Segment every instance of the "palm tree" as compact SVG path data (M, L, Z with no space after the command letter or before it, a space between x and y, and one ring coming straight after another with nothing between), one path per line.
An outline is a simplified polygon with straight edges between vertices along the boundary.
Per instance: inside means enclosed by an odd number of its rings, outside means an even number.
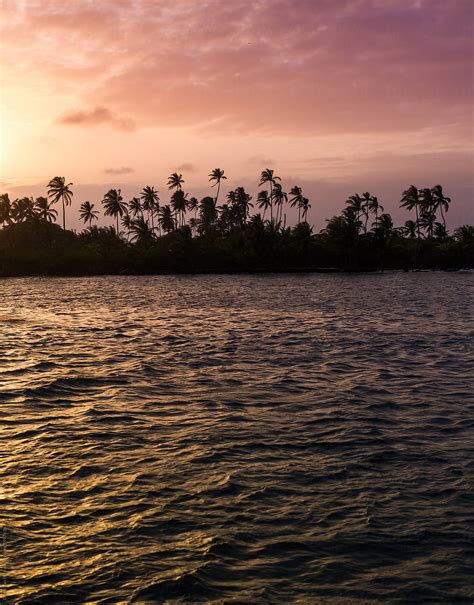
M180 217L179 224L182 226L184 223L184 218L187 206L187 202L186 195L181 189L174 191L171 197L171 205L174 211L175 215L178 221L178 215Z
M402 229L404 235L409 237L411 238L415 238L416 236L417 225L416 225L415 221L411 220L407 220L404 225Z
M215 201L216 206L217 206L220 189L221 180L226 179L228 178L224 175L224 171L219 168L214 168L209 175L209 181L215 181L215 183L211 186L213 187L217 185L217 191Z
M169 189L176 189L177 191L182 189L181 185L185 182L184 181L182 177L182 174L178 174L177 172L173 173L169 176L167 184Z
M238 225L241 227L245 224L249 215L250 209L254 205L250 203L253 197L247 193L243 187L238 187L235 191L235 212Z
M119 236L119 216L122 217L127 210L127 204L123 202L123 198L121 195L121 189L110 189L104 196L102 202L104 206L106 216L114 216L116 219L116 235Z
M276 221L281 221L283 209L283 203L288 201L288 197L287 193L283 191L281 183L275 183L274 190L273 194L277 210L276 215Z
M378 202L378 198L375 196L371 196L368 202L367 209L371 213L375 214L375 224L377 221L378 217L378 213L379 211L384 212L384 207Z
M357 235L359 235L360 223L360 216L361 212L364 212L364 207L363 200L360 195L356 193L348 198L345 203L354 211L357 228Z
M367 233L367 226L369 215L369 208L370 202L373 196L368 192L366 192L362 194L362 213L363 213L365 217L364 228L364 233Z
M25 221L30 220L36 217L35 206L33 198L24 197L24 198L17 199L12 203L11 214L12 218L17 222L21 222Z
M6 223L11 223L11 213L12 205L8 193L0 194L0 222L2 226Z
M441 185L435 185L431 190L433 198L433 205L435 211L440 209L444 227L446 232L446 222L444 212L448 212L449 208L449 204L451 203L451 198L444 196L443 189Z
M301 211L303 207L303 202L304 198L303 196L301 187L294 185L290 191L291 198L290 199L290 207L298 207L298 223L302 222L301 221Z
M267 209L270 208L271 204L270 198L268 192L265 190L263 190L258 193L257 198L257 205L259 209L263 209L263 215L262 219L264 220L265 214Z
M132 233L131 241L134 241L144 243L149 243L153 241L154 235L148 224L144 219L142 215L140 217L130 222L130 229L129 234Z
M46 197L41 196L36 198L34 206L35 206L35 211L37 216L43 220L50 222L53 222L57 217L57 211L50 206Z
M155 187L145 186L141 193L141 197L143 210L147 211L149 217L151 215L152 231L154 231L154 214L159 211L159 199L158 192L153 188Z
M172 232L175 228L175 219L172 211L170 205L165 205L160 208L159 215L159 222L162 229L167 233Z
M133 197L130 201L128 205L130 213L135 217L140 214L142 217L143 215L143 209L141 203L140 198L136 197Z
M311 204L309 202L308 198L304 197L303 196L302 203L302 207L303 213L302 211L303 222L307 222L307 213L309 208L311 208Z
M260 186L268 183L270 188L270 203L271 221L273 221L273 189L275 185L276 181L281 181L280 177L275 176L273 170L266 168L261 174L259 185Z
M433 237L433 232L436 220L436 215L434 211L428 206L421 214L419 219L419 223L422 228L427 230L426 231L429 239Z
M89 229L92 230L92 220L98 220L98 211L94 210L94 204L88 201L86 201L81 204L80 209L80 219L85 223L89 222Z
M55 176L48 184L48 197L51 197L53 204L61 200L62 204L63 218L63 230L67 229L66 228L65 217L65 207L71 204L73 193L70 188L74 183L70 183L66 184L64 177Z
M416 221L417 237L420 238L419 221L419 208L421 201L420 192L416 186L411 185L407 190L403 192L400 207L403 207L410 211L414 208L416 216Z

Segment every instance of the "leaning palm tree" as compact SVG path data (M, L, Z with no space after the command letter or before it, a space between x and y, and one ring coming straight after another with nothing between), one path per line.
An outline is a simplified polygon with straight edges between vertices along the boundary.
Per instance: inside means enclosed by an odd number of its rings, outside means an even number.
M301 211L303 207L303 203L304 197L302 193L302 188L296 185L290 190L291 199L290 197L290 207L298 207L298 225L301 221Z
M435 185L431 190L432 197L433 201L433 207L434 211L440 210L445 232L446 230L446 222L444 212L447 212L449 210L449 206L451 202L451 198L444 196L443 189L441 185Z
M165 233L169 233L175 229L176 224L172 209L169 205L165 205L160 208L159 215L159 222L161 227Z
M104 206L105 210L105 215L110 216L114 216L116 219L116 233L119 237L119 216L122 217L127 210L127 206L122 197L120 189L110 189L104 196L102 202Z
M182 174L178 174L177 172L173 173L169 176L167 184L169 189L176 189L177 191L182 189L182 184L184 183L184 179L182 178Z
M70 183L66 184L64 177L55 176L48 184L48 195L51 199L53 204L59 202L57 201L62 201L63 221L63 230L67 229L66 228L65 217L65 207L71 204L73 193L70 188L74 183Z
M92 220L98 220L98 211L94 210L94 204L88 201L86 201L81 204L80 209L80 216L81 220L85 223L89 222L89 229L92 230Z
M275 185L276 181L281 181L280 177L275 176L273 170L266 168L261 174L259 185L260 186L268 183L270 188L270 205L271 221L273 221L273 189Z
M57 211L51 207L46 197L41 196L36 198L34 206L36 215L41 219L45 221L52 222L57 218Z
M420 238L419 211L419 207L421 203L421 199L420 192L416 186L411 185L407 190L403 192L400 207L403 207L409 210L415 209L416 219L416 223L417 237Z
M228 178L224 175L224 171L219 168L214 168L209 175L209 181L215 181L212 187L215 187L217 184L217 189L215 201L216 206L217 206L220 189L221 181L222 180Z

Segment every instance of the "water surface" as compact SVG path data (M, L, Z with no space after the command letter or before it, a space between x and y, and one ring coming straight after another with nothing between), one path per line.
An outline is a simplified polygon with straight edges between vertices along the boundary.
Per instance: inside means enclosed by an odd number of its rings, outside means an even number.
M0 281L1 516L4 524L5 590L11 603L213 603L471 603L473 599L473 459L474 427L471 274L388 274L380 275L294 275L179 277L24 278Z

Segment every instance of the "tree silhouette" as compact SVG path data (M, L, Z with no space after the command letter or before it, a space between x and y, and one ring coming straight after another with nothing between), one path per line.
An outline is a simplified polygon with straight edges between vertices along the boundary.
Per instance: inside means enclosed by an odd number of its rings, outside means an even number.
M167 184L169 189L173 189L180 190L182 189L182 185L184 182L182 175L175 172L176 173L173 173L169 176Z
M2 226L6 223L11 223L12 219L11 213L12 205L8 193L0 194L0 222Z
M221 182L223 179L227 179L228 178L224 175L224 171L219 168L214 168L208 176L210 177L208 181L215 181L213 185L211 186L213 187L217 185L217 189L215 201L216 206L217 206L220 189Z
M155 191L154 187L147 186L143 188L141 194L142 206L143 210L147 212L149 217L151 217L152 232L154 232L154 214L159 212L159 196L157 191Z
M66 230L65 213L65 207L71 204L73 193L70 188L74 183L70 183L66 184L64 177L55 176L48 184L48 195L51 199L53 204L61 200L63 215L63 230Z
M263 209L263 220L267 209L270 208L271 204L270 198L268 192L265 190L263 190L258 193L257 198L257 205L259 209Z
M127 210L127 206L125 202L123 202L123 198L121 194L121 189L110 189L104 196L102 202L104 206L106 216L112 216L116 218L116 235L119 236L119 216L122 217Z
M419 208L421 199L420 198L420 193L417 187L411 185L408 189L403 192L402 197L401 203L400 207L403 207L410 211L415 209L416 219L415 223L417 232L417 237L420 238L419 221Z
M301 187L296 185L291 188L290 193L291 196L290 201L290 207L298 207L298 223L302 222L301 221L301 211L303 208L304 202L304 198Z
M276 182L281 180L280 177L275 176L273 170L268 168L261 172L260 181L258 186L260 186L268 183L270 188L269 194L270 204L271 221L273 221L273 189Z
M451 201L449 197L444 196L443 190L442 186L438 184L434 186L431 190L433 201L433 205L434 211L440 210L444 228L446 232L446 222L444 212L448 212Z
M46 197L41 196L36 198L34 208L36 215L41 219L48 222L53 222L57 217L57 211L50 206Z
M80 216L81 220L85 223L89 222L89 229L92 229L92 220L98 220L98 211L94 210L94 205L90 201L86 201L81 204L80 209Z
M165 205L160 208L159 215L159 222L161 227L165 233L169 233L174 230L176 225L175 218L171 209L170 205Z

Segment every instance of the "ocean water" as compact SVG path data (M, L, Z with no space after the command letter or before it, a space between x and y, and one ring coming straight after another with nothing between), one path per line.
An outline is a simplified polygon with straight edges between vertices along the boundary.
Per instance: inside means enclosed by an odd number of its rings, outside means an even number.
M3 530L1 582L2 603L369 603L472 603L474 599L474 537L473 456L474 442L472 273L388 273L364 275L286 275L169 277L31 278L0 280L1 515Z

